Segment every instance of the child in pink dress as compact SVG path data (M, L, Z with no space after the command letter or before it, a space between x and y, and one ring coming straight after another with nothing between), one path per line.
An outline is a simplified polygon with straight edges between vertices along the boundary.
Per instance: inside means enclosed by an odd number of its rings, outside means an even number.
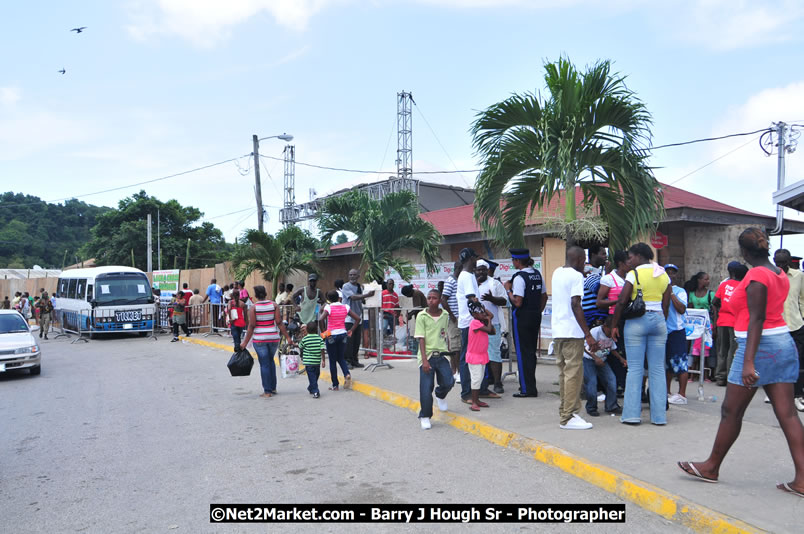
M479 392L484 372L484 367L489 361L488 353L489 335L494 335L496 332L491 322L493 314L487 310L478 302L470 301L468 307L473 318L469 325L468 344L465 358L468 365L471 378L471 397L472 403L470 409L475 412L490 405L479 400Z

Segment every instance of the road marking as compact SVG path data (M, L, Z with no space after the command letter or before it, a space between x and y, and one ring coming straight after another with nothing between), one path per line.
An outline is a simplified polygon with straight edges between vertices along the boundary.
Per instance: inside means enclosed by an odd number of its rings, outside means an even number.
M630 502L695 531L720 534L761 533L765 531L747 523L703 506L643 481L581 457L545 442L495 427L477 420L450 412L439 412L435 409L433 418L465 432L475 435L497 445L529 455L539 462L555 467ZM351 389L377 400L418 414L420 403L410 397L361 382L353 380ZM181 338L192 343L231 352L231 346L195 338ZM330 374L322 369L321 380L330 380Z

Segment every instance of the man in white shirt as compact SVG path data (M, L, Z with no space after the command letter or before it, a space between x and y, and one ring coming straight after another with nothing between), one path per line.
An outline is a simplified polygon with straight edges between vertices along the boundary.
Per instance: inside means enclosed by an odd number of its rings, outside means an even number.
M477 281L474 273L478 257L477 253L472 248L465 248L460 251L459 260L463 266L457 281L458 327L461 331L461 349L459 367L459 371L461 383L461 397L463 402L471 405L471 378L468 366L465 359L468 342L469 328L472 318L468 305L470 301L480 302L478 298L479 293ZM487 398L499 398L499 395L488 390L488 378L484 376L480 389L480 396Z
M593 426L578 415L581 407L580 392L583 385L583 367L584 339L591 353L598 351L598 342L591 334L584 317L581 301L584 293L584 278L583 273L585 257L585 251L577 246L572 246L567 249L565 266L556 269L552 277L552 319L551 324L554 346L554 351L559 369L560 407L560 428L571 430L591 429Z

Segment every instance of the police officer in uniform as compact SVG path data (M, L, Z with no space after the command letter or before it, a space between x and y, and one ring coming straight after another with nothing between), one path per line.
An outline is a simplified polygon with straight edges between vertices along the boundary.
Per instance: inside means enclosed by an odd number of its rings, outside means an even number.
M511 326L514 337L518 366L518 374L520 382L520 391L512 396L519 398L538 396L535 375L541 319L547 300L546 287L541 273L533 267L534 262L528 249L510 249L513 266L517 271L511 280L505 283L508 298L512 305L513 324Z

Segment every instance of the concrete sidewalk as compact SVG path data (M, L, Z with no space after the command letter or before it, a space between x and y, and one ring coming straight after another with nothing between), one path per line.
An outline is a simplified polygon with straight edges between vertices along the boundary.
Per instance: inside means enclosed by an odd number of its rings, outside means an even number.
M683 406L671 405L666 426L650 425L646 404L643 410L643 425L635 426L621 424L618 417L605 414L600 403L601 416L596 418L583 416L596 425L589 431L567 431L558 428L558 370L555 365L540 363L537 368L538 398L515 399L511 395L519 389L516 377L508 377L504 384L506 390L501 399L486 399L491 408L472 413L460 400L458 383L448 397L450 412L480 424L455 424L448 414L435 414L434 425L448 423L499 444L509 445L494 437L500 429L514 434L520 442L523 437L538 441L548 449L553 446L579 458L559 467L601 487L607 484L594 479L606 474L606 467L636 480L638 486L643 482L648 491L638 491L626 498L659 512L675 506L673 497L678 496L678 505L696 504L739 520L730 525L724 523L722 532L736 532L751 526L774 532L798 532L804 523L804 499L785 494L775 488L776 483L792 480L793 474L792 459L770 405L763 402L763 392L758 392L745 417L741 435L723 464L719 484L708 484L684 475L675 464L680 460L703 460L708 456L719 421L720 405L725 389L706 383L706 395L717 395L717 402L696 401L696 384L688 386L689 405ZM418 409L418 368L414 360L388 360L394 369L380 368L373 372L355 368L353 375L359 391L362 384L397 394L390 402L414 411ZM378 395L367 388L364 393L389 401L389 394ZM418 429L418 419L411 413L411 429ZM558 462L545 460L537 453L535 458L558 466ZM662 503L639 502L655 498ZM652 493L651 485L665 492ZM369 359L360 361L368 365L376 360ZM513 447L531 453L531 448ZM550 491L536 486L535 491ZM716 523L709 521L707 529Z

